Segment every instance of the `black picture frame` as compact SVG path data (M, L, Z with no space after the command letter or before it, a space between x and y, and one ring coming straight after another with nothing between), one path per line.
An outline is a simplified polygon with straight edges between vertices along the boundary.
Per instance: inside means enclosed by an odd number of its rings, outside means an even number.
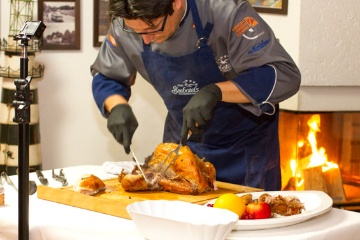
M102 43L104 38L105 38L109 28L110 24L110 19L108 15L107 14L108 0L94 0L94 20L93 41L93 46L96 47L100 47Z
M41 50L80 50L80 0L38 0L38 19L43 22L47 26L43 34L42 41Z
M257 12L262 13L263 13L284 14L285 16L288 12L288 0L248 0Z

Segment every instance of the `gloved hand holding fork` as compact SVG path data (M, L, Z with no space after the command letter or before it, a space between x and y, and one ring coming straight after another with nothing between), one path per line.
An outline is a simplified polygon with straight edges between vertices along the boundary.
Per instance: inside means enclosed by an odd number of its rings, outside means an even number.
M212 112L216 105L218 101L221 101L222 97L222 93L220 88L215 84L210 84L200 89L200 91L194 95L183 109L183 121L181 135L181 144L186 145L189 129L193 133L198 133L199 129L200 128L206 125L208 121L212 119Z

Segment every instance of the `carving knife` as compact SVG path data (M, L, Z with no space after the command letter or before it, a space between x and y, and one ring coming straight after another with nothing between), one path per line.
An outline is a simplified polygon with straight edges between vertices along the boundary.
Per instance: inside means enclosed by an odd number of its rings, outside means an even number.
M132 149L131 148L130 146L130 151L132 155L133 159L136 163L139 169L147 184L148 185L150 185L150 182L146 177L137 158L134 153Z
M1 190L1 189L3 182L2 178L4 178L6 183L10 186L14 188L17 192L18 190L16 186L12 181L9 176L8 176L6 172L2 172L0 177L0 193L2 193L1 191L3 191L4 189ZM29 195L33 195L37 190L37 186L35 182L36 181L29 181Z

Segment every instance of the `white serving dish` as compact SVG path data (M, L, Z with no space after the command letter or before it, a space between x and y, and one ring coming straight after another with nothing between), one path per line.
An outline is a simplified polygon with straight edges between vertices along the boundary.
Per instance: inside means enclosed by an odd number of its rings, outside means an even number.
M238 221L238 215L228 210L205 207L201 205L193 204L187 202L162 200L146 200L128 205L126 209L132 219L135 223L138 229L144 238L148 240L219 240L223 240L230 233L234 226Z

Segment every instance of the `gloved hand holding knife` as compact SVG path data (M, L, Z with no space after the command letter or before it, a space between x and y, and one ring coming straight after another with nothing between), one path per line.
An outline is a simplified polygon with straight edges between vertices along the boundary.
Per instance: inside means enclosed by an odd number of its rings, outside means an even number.
M128 155L130 152L130 147L132 138L134 133L138 126L137 120L131 108L128 104L118 104L111 109L107 122L107 126L109 130L117 141L124 146L125 151Z
M186 145L189 129L193 133L199 133L199 128L200 128L206 125L208 121L212 118L212 112L216 105L218 101L222 100L222 93L220 88L215 84L210 84L200 89L200 91L193 96L186 105L183 110L183 122L181 134L181 144Z

